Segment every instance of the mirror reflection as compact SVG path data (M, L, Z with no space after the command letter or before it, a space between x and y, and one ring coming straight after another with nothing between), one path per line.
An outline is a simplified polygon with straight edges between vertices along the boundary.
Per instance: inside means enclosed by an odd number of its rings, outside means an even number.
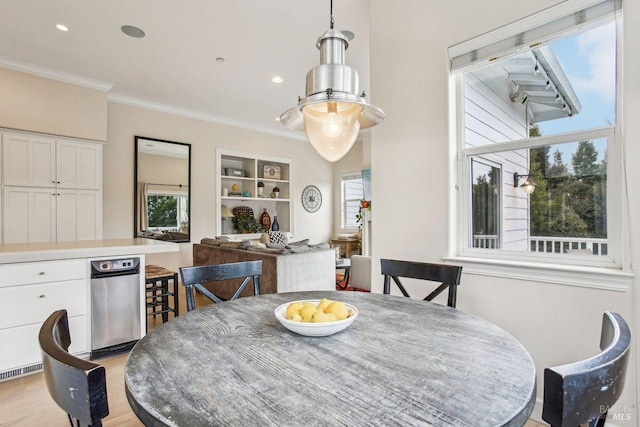
M190 242L190 144L181 143L136 136L135 141L135 180L134 237L143 237L176 242Z

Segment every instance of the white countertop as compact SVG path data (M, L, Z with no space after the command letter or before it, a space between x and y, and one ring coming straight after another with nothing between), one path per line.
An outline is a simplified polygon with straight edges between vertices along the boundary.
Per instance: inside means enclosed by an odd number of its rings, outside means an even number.
M141 238L128 238L126 239L119 239L84 241L27 243L0 244L0 264L41 261L81 258L95 258L99 257L171 252L176 252L180 249L178 243Z

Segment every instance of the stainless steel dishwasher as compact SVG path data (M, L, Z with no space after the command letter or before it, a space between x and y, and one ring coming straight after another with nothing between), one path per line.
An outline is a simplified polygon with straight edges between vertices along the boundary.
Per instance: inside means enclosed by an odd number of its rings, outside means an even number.
M91 261L91 352L90 357L93 359L128 350L141 338L141 307L140 257Z

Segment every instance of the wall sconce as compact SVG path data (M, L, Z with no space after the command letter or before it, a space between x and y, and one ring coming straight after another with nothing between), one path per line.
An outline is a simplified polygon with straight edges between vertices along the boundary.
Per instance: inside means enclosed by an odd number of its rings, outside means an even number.
M537 185L532 179L530 174L525 175L519 174L516 171L514 174L514 187L520 187L529 194L533 193ZM523 183L519 185L519 178L526 178Z

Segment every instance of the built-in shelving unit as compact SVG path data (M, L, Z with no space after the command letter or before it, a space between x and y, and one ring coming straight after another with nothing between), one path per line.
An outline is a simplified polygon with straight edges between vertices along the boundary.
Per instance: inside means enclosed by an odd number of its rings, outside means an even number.
M272 219L277 215L280 231L293 234L293 204L291 200L293 192L293 186L291 181L292 171L292 159L218 149L216 153L217 160L216 167L216 216L217 220L216 235L222 235L222 225L221 208L224 204L231 210L237 206L246 206L252 208L255 218L259 219L265 208ZM259 234L239 234L233 229L232 235L245 239L259 238ZM274 191L276 187L280 190L276 197ZM260 194L259 182L264 185ZM238 191L233 191L235 185Z

